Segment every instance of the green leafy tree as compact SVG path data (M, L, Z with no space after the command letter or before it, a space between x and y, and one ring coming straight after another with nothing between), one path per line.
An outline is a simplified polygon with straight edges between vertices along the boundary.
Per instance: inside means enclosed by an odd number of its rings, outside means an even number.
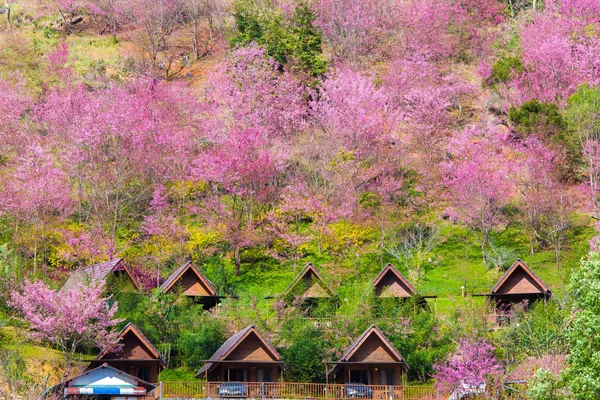
M561 306L557 301L553 300L546 303L540 301L533 304L529 311L523 312L519 319L519 323L510 325L507 330L505 348L516 357L530 356L539 357L548 354L564 354L567 349L564 325L564 321L570 314L568 308Z
M233 14L237 27L237 31L230 41L232 46L245 46L253 42L265 47L267 54L282 65L291 64L292 68L296 68L305 72L311 76L317 76L323 74L326 70L326 63L322 55L322 35L319 29L314 25L315 15L309 4L301 1L296 4L293 11L289 17L285 16L280 9L272 5L270 1L264 0L236 0L233 7Z
M566 379L575 399L582 400L600 399L600 298L598 294L600 290L600 253L590 253L590 255L583 259L579 269L573 273L568 291L573 301L574 314L567 332L567 341L570 353L567 359L569 366L566 372Z
M313 326L305 325L294 331L290 338L291 346L282 350L282 356L287 365L286 378L293 381L300 382L322 382L324 379L324 367L321 361L327 358L325 350L326 345L319 330Z
M491 86L500 83L509 81L513 77L514 73L521 73L524 69L523 64L518 56L511 56L509 57L502 57L492 65L492 73L488 79L486 83Z
M509 118L511 123L520 131L526 133L535 134L543 136L551 136L562 131L566 126L565 122L559 111L557 104L551 103L541 103L534 99L525 103L519 108L511 107L509 110Z
M577 134L583 143L587 139L598 139L600 136L600 115L598 111L600 108L600 87L591 87L583 85L579 87L577 92L568 99L568 106L564 112L565 118L571 130Z
M559 390L560 384L559 378L543 367L537 370L529 383L526 394L529 399L536 400L560 400L565 398Z

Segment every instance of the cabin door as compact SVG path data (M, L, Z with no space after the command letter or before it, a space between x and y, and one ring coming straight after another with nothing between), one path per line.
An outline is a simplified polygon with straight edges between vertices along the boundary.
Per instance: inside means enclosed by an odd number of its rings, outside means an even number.
M379 384L382 385L393 385L395 384L394 377L394 373L393 369L380 369Z
M264 368L266 369L258 369L257 372L257 382L272 382L272 369L268 368Z

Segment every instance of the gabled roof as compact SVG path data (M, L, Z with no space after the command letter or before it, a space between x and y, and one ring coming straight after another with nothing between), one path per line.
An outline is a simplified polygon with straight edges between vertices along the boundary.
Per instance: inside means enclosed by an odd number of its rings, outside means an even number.
M371 325L350 347L341 357L338 362L328 373L329 374L338 368L339 364L344 364L342 363L352 362L352 357L369 338L373 335L378 337L386 348L387 351L396 359L398 363L402 364L407 367L406 361L400 353L377 326ZM369 361L370 364L376 364L376 362Z
M269 354L273 361L281 364L283 369L285 367L281 361L281 356L277 351L263 336L254 325L250 325L242 330L237 332L224 342L222 346L214 353L206 364L200 369L196 375L197 377L213 368L214 363L226 360L229 355L243 342L251 335L254 334L262 343L270 354ZM247 361L250 363L253 361Z
M117 271L125 271L138 291L141 289L140 285L134 275L132 270L125 264L121 258L87 266L86 266L72 272L61 290L69 290L81 284L97 283L106 280L109 274L111 274Z
M307 295L307 297L334 297L336 296L334 291L327 283L320 274L316 268L312 263L308 263L304 269L298 274L292 282L286 289L284 292L284 297L291 293L297 285L306 279L316 279L315 286L312 287L306 290L304 294L308 293L312 289L319 288L317 289L325 291L328 296Z
M550 293L551 291L549 287L529 268L529 266L520 259L517 259L504 275L500 279L492 290L490 294L497 294L502 287L506 284L508 279L514 274L520 270L524 271L524 273L532 279L541 289L541 290L536 289L534 292L526 292L529 293Z
M388 263L377 276L373 282L373 286L377 292L379 286L383 286L386 282L382 282L387 276L391 276L395 282L390 286L388 288L389 295L384 295L380 294L379 297L407 297L416 294L416 290L412 284L390 263ZM408 296L404 295L402 292L408 293Z
M217 296L217 292L210 281L189 261L183 265L175 270L160 287L163 292L167 292L172 289L175 284L183 277L186 272L190 271L194 273L200 283L209 294L210 292L210 296Z
M107 363L103 363L103 364L97 367L84 372L81 374L61 382L55 387L63 387L67 386L75 380L87 376L96 374L100 371L105 371L105 372L120 376L128 380L134 381L138 386L143 388L147 390L151 390L155 388L155 385L152 384L118 369L108 365Z
M166 363L163 359L159 352L138 328L132 323L128 323L120 332L117 341L121 340L129 333L133 334L152 356L165 368L167 367ZM111 351L113 343L108 346L94 359L92 363L97 361L108 360L107 356L114 354ZM118 357L118 351L117 354Z

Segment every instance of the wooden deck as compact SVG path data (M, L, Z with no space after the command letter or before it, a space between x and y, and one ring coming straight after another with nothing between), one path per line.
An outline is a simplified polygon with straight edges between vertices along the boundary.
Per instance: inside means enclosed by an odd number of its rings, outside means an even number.
M354 398L380 400L436 400L444 398L434 386L388 386L380 385L368 386L371 391L371 395L352 396L347 394L344 385L336 384L290 383L251 383L245 382L246 396L226 396L226 398L253 399L329 399L333 400ZM188 382L162 382L162 399L196 399L205 398L218 399L223 397L219 395L220 382L212 382L192 381Z

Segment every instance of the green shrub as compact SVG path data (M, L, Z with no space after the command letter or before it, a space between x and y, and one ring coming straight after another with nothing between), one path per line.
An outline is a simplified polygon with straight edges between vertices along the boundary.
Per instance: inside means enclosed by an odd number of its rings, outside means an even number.
M503 57L498 60L492 67L492 73L487 82L488 85L492 86L499 83L506 82L511 79L514 73L521 73L524 69L523 64L518 56L512 56L508 57Z

